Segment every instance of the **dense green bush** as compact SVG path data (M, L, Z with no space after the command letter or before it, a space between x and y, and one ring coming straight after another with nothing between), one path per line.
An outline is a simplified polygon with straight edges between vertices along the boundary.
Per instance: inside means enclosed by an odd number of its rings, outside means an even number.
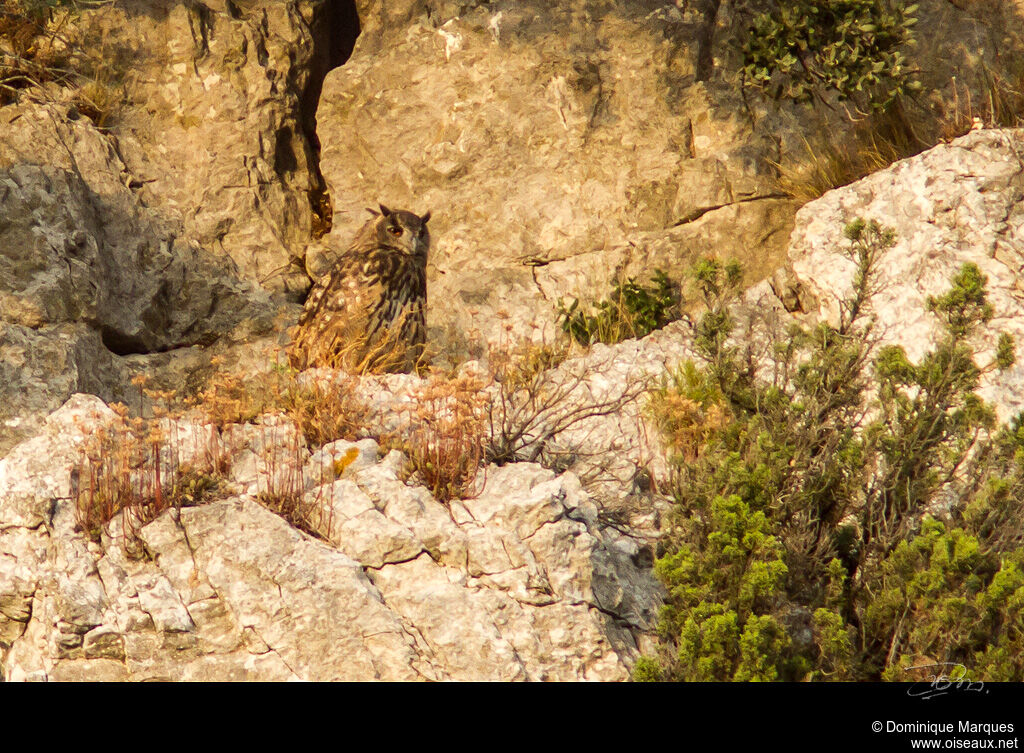
M780 0L770 3L748 0L739 6L741 14L750 17L748 32L742 37L743 74L748 83L763 87L775 96L783 96L802 101L828 90L836 92L841 100L850 100L882 110L905 91L916 86L904 54L906 46L912 44L917 7L900 0Z
M642 337L678 318L678 291L662 270L656 270L651 280L651 285L642 285L633 278L616 281L610 295L593 306L581 306L580 298L574 299L568 307L559 302L558 307L560 325L563 331L579 343L586 346L594 342L613 343L627 339Z
M851 295L841 303L839 322L811 327L758 325L739 337L734 304L740 272L706 260L694 270L693 285L705 305L704 314L690 322L701 363L684 365L652 398L651 408L674 460L676 517L655 570L669 591L661 627L672 658L654 671L649 658L643 667L643 677L694 680L909 679L908 667L946 661L964 664L974 679L1022 679L1024 666L1024 526L1019 503L1024 486L1024 433L1018 424L997 432L993 411L975 393L982 370L1012 365L1013 341L1002 336L993 363L979 368L971 342L992 315L981 271L968 263L954 276L950 292L928 301L944 332L936 346L915 365L897 345L877 348L870 308L879 256L894 243L893 232L859 220L847 228L848 254L857 264Z

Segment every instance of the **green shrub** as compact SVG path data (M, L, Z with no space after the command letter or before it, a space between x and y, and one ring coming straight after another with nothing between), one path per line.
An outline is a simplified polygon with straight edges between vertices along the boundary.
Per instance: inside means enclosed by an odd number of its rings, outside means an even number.
M662 680L662 674L660 666L656 660L649 657L642 656L637 660L632 672L632 680L635 682L658 682Z
M975 394L983 370L1013 363L1013 341L1003 336L993 363L979 368L971 342L993 315L980 269L968 263L954 276L950 290L927 304L945 331L936 346L915 365L897 345L877 348L870 308L879 257L896 242L893 232L859 220L846 228L847 254L856 264L851 295L841 303L838 323L756 329L746 339L737 339L733 301L738 291L739 270L705 260L693 271L692 286L705 306L701 317L689 321L701 363L686 364L652 396L651 411L661 429L674 466L675 519L655 570L669 592L660 627L674 659L661 668L663 678L695 680L908 679L907 668L929 662L956 661L971 669L973 679L1022 679L1024 656L1019 640L1024 600L1021 494L1024 489L1024 435L1019 422L987 439L995 430L994 412ZM942 493L961 499L936 518ZM772 355L773 368L760 367L766 354Z
M586 346L594 342L615 343L630 338L641 338L679 317L678 292L662 270L656 270L649 286L641 285L633 278L616 282L610 295L588 311L583 310L580 299L574 299L567 308L559 301L559 323L563 331L580 344Z
M743 74L747 83L763 87L773 95L804 101L829 90L836 92L840 100L852 100L875 109L884 109L905 91L917 88L902 50L912 42L917 6L901 0L781 0L771 3L748 0L740 5L740 12L750 18L748 31L740 45L743 57Z

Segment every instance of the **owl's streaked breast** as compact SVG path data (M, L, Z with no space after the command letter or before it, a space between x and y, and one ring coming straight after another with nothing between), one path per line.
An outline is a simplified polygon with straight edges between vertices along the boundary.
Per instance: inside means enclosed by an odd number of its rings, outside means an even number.
M362 227L348 251L312 291L302 314L289 355L293 367L300 369L318 365L337 366L373 371L408 371L418 366L425 342L426 260L429 237L425 229L425 220L411 213L387 211ZM394 234L396 243L404 234L406 246L395 247L387 232Z

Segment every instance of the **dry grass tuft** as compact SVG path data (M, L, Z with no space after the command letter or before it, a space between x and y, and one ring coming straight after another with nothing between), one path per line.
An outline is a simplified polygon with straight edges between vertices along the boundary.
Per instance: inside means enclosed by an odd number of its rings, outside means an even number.
M946 142L982 127L1024 127L1024 52L1014 67L1008 67L1000 73L981 64L979 73L982 95L971 95L971 88L954 79L951 83L952 96L933 99L928 106L919 101L903 99L884 111L866 118L857 125L852 141L844 143L829 140L827 133L813 142L804 139L803 152L772 163L778 174L776 183L779 191L803 203L816 199L828 191L848 184L942 142Z
M469 498L479 492L476 483L484 453L486 432L487 382L475 376L464 375L451 378L435 373L414 393L415 407L409 409L409 429L403 433L382 438L382 444L391 449L398 449L406 454L420 480L440 502L447 503L455 499Z
M368 435L369 408L358 394L359 378L340 371L328 378L315 377L300 379L295 371L276 361L273 369L249 377L225 372L211 379L204 390L188 402L190 406L222 429L235 425L259 422L261 432L257 500L297 528L320 538L328 537L331 525L331 511L319 497L310 498L305 489L303 474L306 446L317 448L339 439L355 440ZM357 452L337 459L334 465L336 477L356 458Z
M138 530L168 509L192 506L212 498L224 490L224 475L227 469L227 457L218 432L212 425L200 425L187 437L181 436L181 427L160 410L152 419L128 418L125 405L114 404L117 420L95 432L84 446L78 463L72 472L76 527L97 542L105 525L119 515L122 519L122 530L127 551L138 551Z
M286 417L280 416L268 421L262 428L262 447L259 471L257 475L257 502L284 519L296 528L318 538L327 539L331 529L333 508L324 504L321 494L322 486L318 486L318 492L312 495L306 493L303 470L306 458L302 432L298 425Z
M485 453L486 460L501 465L511 462L537 462L557 470L563 470L580 455L575 448L559 446L559 436L594 418L616 414L645 393L647 385L641 382L597 394L591 391L591 381L601 372L601 365L582 358L570 362L566 360L571 351L570 343L562 341L552 344L516 343L499 345L491 350L488 358L495 386L486 410L488 437Z
M328 382L321 380L299 381L295 372L286 367L278 366L269 371L251 376L223 373L211 380L206 388L190 403L221 427L236 423L251 423L266 413L283 413L296 422L310 445L321 446L337 439L353 440L365 436L369 409L357 393L358 379L341 371Z
M67 68L67 55L62 51L58 41L60 24L55 22L54 8L48 3L41 0L0 0L0 105L12 100L20 90L47 82L70 83L70 72Z
M704 448L733 420L733 416L722 395L712 392L701 392L698 388L699 379L692 362L687 362L669 376L661 386L650 391L645 413L652 419L662 438L665 447L672 456L674 462L691 463L699 458Z
M331 514L318 498L309 499L305 493L303 471L307 445L321 446L337 439L355 439L365 434L364 425L368 410L356 394L357 380L341 373L329 382L298 382L293 371L279 368L247 378L225 373L215 377L201 394L182 402L174 392L147 389L148 378L142 374L133 380L147 399L151 418L129 417L126 406L116 404L117 421L92 435L74 472L76 526L97 542L105 525L121 514L126 548L138 550L138 530L168 509L192 506L231 492L226 479L230 464L229 450L237 450L232 429L241 424L261 422L254 445L257 456L257 500L299 529L320 537L330 530ZM344 455L334 463L338 476L355 458Z
M14 101L20 91L32 89L46 99L71 100L80 114L91 119L98 128L108 128L121 107L128 99L125 76L133 67L133 53L117 40L112 27L84 22L84 12L98 5L112 5L116 0L109 0L88 5L78 0L0 0L0 105ZM48 84L58 88L46 89Z
M358 380L348 375L340 374L327 384L313 383L306 385L296 385L285 393L284 408L286 414L296 421L307 440L312 446L320 446L339 439L353 440L366 436L366 423L369 413L369 408L357 393Z
M777 172L776 186L779 191L801 203L806 203L818 198L830 190L850 184L899 160L916 154L929 145L914 135L913 130L897 108L884 115L874 116L856 135L852 143L835 143L824 137L814 143L803 139L803 154L780 162L771 162Z
M940 109L936 116L938 138L943 141L949 141L980 127L1019 127L1024 125L1024 61L1020 62L1018 69L1003 75L991 70L983 65L981 70L984 92L980 98L972 97L970 89L962 85L954 78L952 82L953 97L938 104Z

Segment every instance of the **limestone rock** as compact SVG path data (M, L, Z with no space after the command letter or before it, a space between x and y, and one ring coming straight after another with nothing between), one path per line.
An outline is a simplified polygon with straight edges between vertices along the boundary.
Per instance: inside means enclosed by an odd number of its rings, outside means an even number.
M935 344L940 331L936 318L927 310L926 297L947 292L953 275L965 262L974 262L988 278L988 298L996 313L982 337L979 364L991 360L998 334L1005 331L1024 343L1024 289L1021 282L1024 265L1024 183L1024 130L979 130L829 193L799 211L789 252L794 275L819 301L819 315L836 319L839 300L850 293L854 264L844 253L843 227L857 217L874 220L897 231L896 245L879 260L879 291L870 302L880 322L883 342L902 344L911 359L916 360ZM993 371L983 375L981 396L996 405L1000 418L1006 420L1024 408L1024 398L1019 389L1024 366L1019 362L1006 372Z
M211 253L230 257L242 276L275 291L302 292L309 284L299 262L313 233L314 207L324 187L317 164L316 109L324 74L346 60L360 25L350 0L262 0L240 3L210 2L181 3L151 0L133 4L118 3L83 11L73 25L76 43L104 55L124 103L113 115L116 148L124 163L123 178L141 201L182 224L182 233Z
M88 123L61 123L54 117L53 107L24 105L19 113L6 112L3 117L13 118L0 145L0 209L4 216L5 255L0 278L0 316L9 323L34 328L66 322L87 321L100 331L106 348L118 354L162 350L210 340L241 321L245 307L259 304L260 293L253 286L236 279L229 264L209 252L178 238L174 226L140 205L130 189L109 180L125 169L112 146ZM46 151L48 138L74 145L61 161ZM95 170L87 180L81 169L84 164ZM270 299L262 293L264 307Z
M864 150L869 140L842 106L810 108L741 91L734 41L748 33L749 20L728 4L575 0L559 3L492 1L356 3L362 30L349 61L326 77L318 118L323 172L337 209L329 243L307 259L307 268L322 271L341 252L377 201L433 213L434 248L428 272L430 338L440 363L483 355L481 340L494 342L511 330L515 337L551 336L557 301L564 296L604 297L614 277L646 277L657 267L678 278L697 257L708 254L741 260L752 283L768 276L782 263L797 206L780 186L776 166L812 163L814 150ZM920 96L922 129L964 128L960 102L989 102L994 79L1011 80L1024 55L1019 7L1011 3L985 10L937 0L920 3L918 44L907 51L911 67L920 70L927 94Z
M413 3L383 10L366 3L364 29L347 64L328 75L318 116L324 173L337 208L331 242L334 253L341 251L377 200L433 213L434 248L429 270L431 300L444 303L427 309L434 341L445 342L454 353L472 352L473 329L495 340L504 325L498 313L504 311L520 336L532 321L550 326L557 296L603 291L614 273L644 274L657 265L677 274L713 240L719 253L749 259L752 276L765 276L782 256L794 207L775 194L763 156L775 148L744 119L730 113L742 103L730 88L695 83L690 65L697 32L694 12L656 1L597 3L578 0L568 3L430 3L425 13Z
M12 118L0 143L0 229L4 252L0 259L0 347L3 351L0 417L13 431L0 437L0 452L6 451L44 416L75 392L90 391L112 401L129 395L125 368L116 355L167 350L197 343L208 344L244 321L272 311L268 294L237 278L228 263L177 237L179 232L137 202L130 189L110 179L125 168L113 148L93 127L84 123L60 123L51 106L27 104L7 107L0 117ZM72 145L56 160L47 139Z
M85 6L66 29L70 45L92 46L120 75L109 83L121 105L108 122L56 85L28 93L0 109L0 673L11 680L284 679L623 679L651 634L660 591L648 571L661 508L655 484L666 469L640 395L538 438L538 455L559 472L525 462L484 469L476 496L442 505L411 477L401 452L384 455L372 440L311 449L294 426L275 416L222 432L189 420L163 426L179 450L166 463L202 459L212 445L225 454L230 474L215 501L166 512L136 533L115 517L95 543L76 530L74 466L86 436L113 416L103 401L128 398L128 375L156 367L159 388L199 387L216 351L250 373L260 362L255 346L279 344L311 276L326 270L377 201L433 213L429 324L439 363L486 356L481 340L553 334L555 303L563 296L603 297L613 276L646 276L657 266L675 276L706 252L741 259L753 280L770 275L782 258L797 206L779 191L771 164L798 153L807 134L850 140L841 114L807 121L800 107L743 97L727 77L728 35L736 22L728 5L653 0L572 0L560 3L467 0L142 1ZM1017 131L979 131L821 198L797 214L789 270L750 292L746 305L828 317L849 280L850 268L835 251L843 223L861 214L897 228L901 243L883 261L888 288L873 301L890 338L918 356L936 337L924 300L943 291L959 263L975 260L987 275L997 317L991 330L1022 335L1022 134ZM976 102L1020 50L1019 2L998 12L924 0L915 64L933 92L922 98L956 126L958 95ZM692 352L685 324L676 323L639 341L594 347L548 374L569 409L613 400L630 386L648 387ZM413 420L423 379L391 374L359 381L379 433L403 431ZM267 491L297 496L320 510L302 534L258 503ZM1004 375L987 374L983 392L1006 418L1019 410L1020 365ZM629 515L633 527L607 525L616 504L651 503Z
M404 481L404 460L395 450L380 460L376 443L338 444L328 449L357 455L335 480L308 477L307 499L320 508L318 540L300 532L245 493L165 513L138 530L146 557L124 544L131 535L117 516L106 526L99 545L74 530L72 467L86 435L114 415L96 397L78 396L48 419L47 431L17 446L0 464L0 668L5 679L126 680L362 680L627 679L631 664L651 640L661 593L645 563L637 564L637 547L600 523L597 509L573 474L558 475L531 463L487 469L480 496L443 505L422 487ZM257 426L222 441L230 454L274 455L282 446ZM164 433L178 437L183 458L207 445L206 426L180 421ZM293 458L299 491L306 486L300 471L315 469L331 452Z
M70 498L72 493L72 478L71 471L79 456L79 448L85 437L114 417L114 413L97 397L81 394L74 396L63 406L48 417L44 424L42 433L22 443L11 453L0 460L0 528L7 526L34 528L50 521L55 500Z
M380 449L378 444L375 440L368 438L355 442L340 440L328 443L314 452L303 470L306 487L320 486L344 474L351 474L363 468L370 467L378 461Z
M300 263L316 222L329 223L318 165L315 114L323 75L344 60L359 29L353 6L341 0L317 0L232 4L106 3L75 10L58 36L84 80L82 91L49 86L0 109L0 344L5 356L0 363L0 455L33 432L41 418L77 391L93 392L108 400L139 396L125 384L133 369L114 356L164 353L225 339L234 343L269 333L276 305L268 290L296 297L310 285ZM153 360L173 389L193 386L203 368L187 351L182 360L171 355ZM107 104L109 113L82 104L81 97Z
M806 136L848 141L853 131L839 114L819 120L798 106L741 96L736 86L730 41L737 22L728 4L576 0L557 4L470 0L255 0L251 1L87 3L62 22L61 40L92 96L110 111L90 107L72 87L33 88L0 109L0 342L1 454L34 431L41 417L79 390L113 400L139 396L125 384L141 368L157 368L162 388L195 388L209 373L207 345L246 347L256 337L281 342L311 275L325 271L378 200L434 212L435 249L430 268L430 338L440 364L485 355L480 340L552 334L556 301L564 296L602 297L614 276L646 276L657 266L676 276L697 256L710 253L744 260L752 280L769 275L781 260L796 206L779 192L772 164L801 151ZM1021 48L1019 3L984 9L930 0L921 3L920 43L911 56L931 92L926 99L938 116L957 121L956 103L994 101L986 86L1013 69ZM282 298L292 302L283 319L272 321Z
M20 442L38 432L45 417L58 408L74 393L88 392L112 400L125 398L123 371L113 355L104 347L99 333L87 325L66 323L36 328L0 322L0 457Z

